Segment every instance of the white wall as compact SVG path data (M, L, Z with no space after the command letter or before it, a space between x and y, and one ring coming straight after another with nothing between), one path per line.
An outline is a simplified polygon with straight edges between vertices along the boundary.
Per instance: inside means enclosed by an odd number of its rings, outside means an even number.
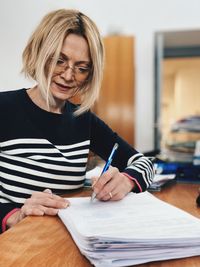
M154 88L153 71L154 57L153 53L154 47L154 33L157 31L169 30L196 29L200 28L200 0L108 0L30 0L0 0L0 91L30 86L31 82L24 79L20 73L21 65L21 54L28 38L30 34L43 16L49 11L59 8L76 8L90 16L95 21L99 28L102 35L108 34L110 30L118 30L122 32L134 35L136 39L136 47L135 51L136 59L136 137L136 148L142 151L147 151L153 149L153 130Z

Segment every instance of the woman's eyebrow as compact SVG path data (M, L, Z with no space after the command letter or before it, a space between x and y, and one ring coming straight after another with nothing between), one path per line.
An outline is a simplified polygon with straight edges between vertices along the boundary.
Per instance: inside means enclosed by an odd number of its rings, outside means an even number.
M59 57L63 57L61 58L68 60L69 59L68 56L61 52Z

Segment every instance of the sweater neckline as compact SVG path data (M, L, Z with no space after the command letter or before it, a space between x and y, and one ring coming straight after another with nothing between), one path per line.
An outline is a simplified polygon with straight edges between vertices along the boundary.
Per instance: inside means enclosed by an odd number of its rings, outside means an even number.
M68 101L66 101L64 108L64 112L59 114L57 113L51 112L41 108L36 104L34 103L30 97L27 92L28 88L24 88L22 89L24 97L24 98L29 107L30 107L41 114L48 116L57 118L61 118L66 115L68 105Z

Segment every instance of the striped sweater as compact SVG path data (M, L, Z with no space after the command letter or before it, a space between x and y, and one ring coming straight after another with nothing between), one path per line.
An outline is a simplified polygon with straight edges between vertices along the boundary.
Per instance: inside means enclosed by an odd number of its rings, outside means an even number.
M23 204L25 199L29 198L34 191L42 191L47 188L51 189L55 194L63 194L79 188L83 187L89 151L92 151L106 161L115 142L119 143L119 148L116 153L112 165L117 167L120 171L125 173L134 179L137 185L135 191L140 192L145 190L151 184L153 176L153 167L151 162L145 157L130 146L115 133L101 120L96 115L89 111L78 117L72 116L76 106L66 101L65 110L62 114L51 113L41 109L31 101L25 89L0 93L0 121L1 125L0 138L0 217L1 223L6 214Z

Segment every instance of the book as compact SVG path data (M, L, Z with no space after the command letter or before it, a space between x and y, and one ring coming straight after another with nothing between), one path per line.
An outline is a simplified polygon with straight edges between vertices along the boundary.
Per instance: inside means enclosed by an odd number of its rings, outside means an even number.
M86 256L94 266L99 267L125 266L141 264L148 262L188 257L198 255L200 255L200 220L186 212L160 200L147 191L140 194L130 193L120 201L101 202L97 200L91 203L89 197L69 198L71 204L69 208L60 210L58 215L67 228L82 254Z

